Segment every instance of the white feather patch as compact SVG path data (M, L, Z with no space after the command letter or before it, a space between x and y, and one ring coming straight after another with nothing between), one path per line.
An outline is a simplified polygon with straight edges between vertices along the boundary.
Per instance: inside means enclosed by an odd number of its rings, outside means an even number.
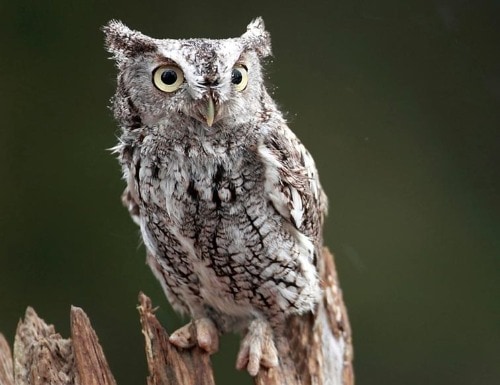
M303 210L303 204L301 196L295 188L290 188L291 196L290 195L291 202L291 206L292 208L290 212L291 216L292 217L296 227L299 228L301 227L303 218L304 211Z

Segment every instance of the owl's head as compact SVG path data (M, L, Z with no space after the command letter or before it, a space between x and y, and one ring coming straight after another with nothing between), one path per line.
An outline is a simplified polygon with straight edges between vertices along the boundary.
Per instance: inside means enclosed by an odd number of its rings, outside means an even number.
M117 92L115 98L115 113L119 119L130 124L140 122L145 125L154 125L166 119L174 123L184 121L188 117L200 122L208 129L219 122L229 121L233 123L241 122L245 117L249 119L256 113L264 92L261 65L261 59L271 54L270 35L265 29L262 18L257 18L249 24L245 33L239 37L227 39L155 39L130 29L118 21L110 21L103 29L106 36L106 46L109 52L113 54L119 69Z

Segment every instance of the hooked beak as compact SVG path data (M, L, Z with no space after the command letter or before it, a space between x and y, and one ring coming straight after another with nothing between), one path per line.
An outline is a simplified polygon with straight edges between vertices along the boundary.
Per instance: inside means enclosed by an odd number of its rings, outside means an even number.
M213 99L211 95L209 95L206 107L206 111L204 115L207 124L210 128L212 126L216 114L215 107Z

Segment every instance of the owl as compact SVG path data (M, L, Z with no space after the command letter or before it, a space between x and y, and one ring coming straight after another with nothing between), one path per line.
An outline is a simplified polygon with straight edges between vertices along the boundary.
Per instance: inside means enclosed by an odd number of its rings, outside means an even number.
M270 368L279 364L279 356L276 343L283 335L288 316L313 311L321 296L317 265L321 255L323 219L327 209L327 199L321 187L313 158L289 127L264 85L262 60L271 55L270 35L260 17L251 22L240 37L225 39L155 39L130 29L118 21L111 21L104 27L106 47L116 61L118 72L116 93L112 100L112 108L121 131L118 144L114 149L118 156L126 186L122 199L140 230L147 253L147 261L174 309L191 317L191 321L170 336L171 343L184 349L197 345L211 354L217 351L220 334L231 331L241 332L243 336L235 365L255 376L262 367Z

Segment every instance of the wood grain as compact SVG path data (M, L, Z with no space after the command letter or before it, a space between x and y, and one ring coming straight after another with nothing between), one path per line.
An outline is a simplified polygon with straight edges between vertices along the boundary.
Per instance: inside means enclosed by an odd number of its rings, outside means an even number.
M326 248L319 268L323 289L323 297L314 313L292 317L287 320L286 334L276 341L280 359L278 367L271 369L261 369L254 379L255 385L354 385L352 361L353 357L350 327L332 256ZM6 339L0 333L0 385L116 385L102 348L88 317L81 308L72 307L70 312L71 328L71 338L63 339L55 330L54 326L46 324L29 306L23 319L19 322L15 337L13 358ZM214 377L209 354L197 347L183 350L170 344L167 333L155 316L151 300L140 292L138 309L145 342L145 351L149 374L146 380L148 385L215 385ZM233 371L234 360L228 364Z

